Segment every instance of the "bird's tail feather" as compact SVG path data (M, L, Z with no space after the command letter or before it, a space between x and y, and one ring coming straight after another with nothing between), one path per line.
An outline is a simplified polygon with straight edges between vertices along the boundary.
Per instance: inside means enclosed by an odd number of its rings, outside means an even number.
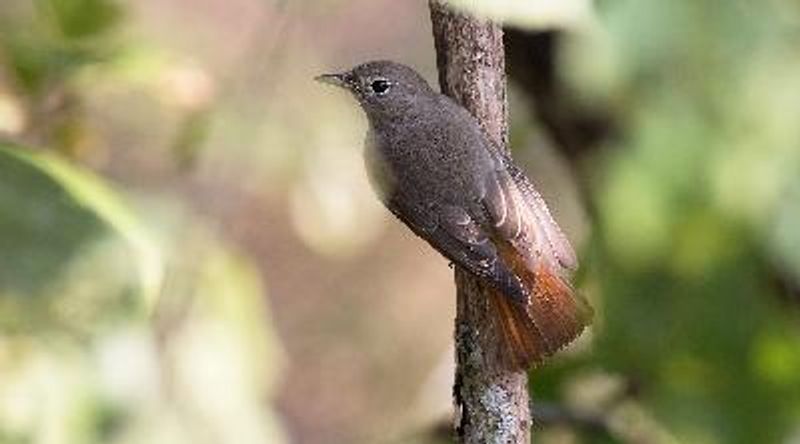
M491 307L494 311L494 318L501 342L499 349L501 362L511 369L518 370L535 366L577 338L587 325L591 322L592 311L587 302L562 278L542 266L533 271L526 269L516 270L529 294L527 304L521 303L494 289L490 290Z

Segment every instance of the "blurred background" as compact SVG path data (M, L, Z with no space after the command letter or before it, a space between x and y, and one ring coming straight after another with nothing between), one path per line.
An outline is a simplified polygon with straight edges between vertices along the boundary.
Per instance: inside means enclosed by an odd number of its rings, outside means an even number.
M353 101L342 92L314 83L312 77L379 57L413 65L435 84L435 61L426 2L230 0L3 0L0 10L0 443L447 443L451 405L454 284L447 263L380 209L367 184L360 156L366 123ZM541 2L460 2L456 5L506 23L512 147L579 251L583 263L576 282L597 310L595 325L575 345L531 376L539 443L799 443L800 437L800 4L791 0L624 0Z

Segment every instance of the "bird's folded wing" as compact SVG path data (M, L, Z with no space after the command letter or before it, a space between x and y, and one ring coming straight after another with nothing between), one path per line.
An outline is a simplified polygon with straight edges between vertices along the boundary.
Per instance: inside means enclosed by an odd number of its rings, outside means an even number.
M535 351L533 362L537 363L574 340L591 320L592 312L588 304L569 284L569 271L575 267L577 262L571 246L550 215L542 199L522 173L517 170L518 179L511 175L516 172L502 169L486 179L486 195L483 200L492 228L491 237L501 260L520 280L528 296L526 309L530 320L535 327L532 332L542 334L544 347Z
M497 250L481 226L462 208L451 205L440 205L429 208L421 208L401 194L395 194L388 203L389 209L416 234L424 239L435 249L449 260L473 274L488 281L503 292L522 303L526 297L519 281L513 274L499 259Z
M503 168L487 179L487 194L485 202L495 220L496 229L522 253L529 255L531 260L536 259L554 262L565 271L576 270L578 265L575 253L569 241L553 218L544 200L523 172L507 158L503 158Z

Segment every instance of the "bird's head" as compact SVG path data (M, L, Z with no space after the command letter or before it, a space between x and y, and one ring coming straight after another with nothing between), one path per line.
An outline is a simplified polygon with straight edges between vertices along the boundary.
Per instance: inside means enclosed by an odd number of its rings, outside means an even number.
M341 87L351 92L367 114L370 119L382 117L396 117L411 110L419 101L431 96L434 92L423 78L410 67L391 61L372 61L357 66L348 71L334 74L325 74L318 76L316 80Z

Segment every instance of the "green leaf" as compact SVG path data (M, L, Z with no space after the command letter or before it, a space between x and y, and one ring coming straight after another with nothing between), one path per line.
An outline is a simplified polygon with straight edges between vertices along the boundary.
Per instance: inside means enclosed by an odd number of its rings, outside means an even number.
M131 253L133 274L138 276L138 288L147 297L152 297L158 286L162 267L158 251L132 213L108 187L97 177L49 154L34 153L22 148L0 144L0 254L0 297L13 295L34 297L42 294L49 289L75 258L88 251L97 241L110 237L121 238ZM97 270L99 279L104 272L102 268Z
M53 19L57 28L68 38L83 38L96 36L110 29L119 22L122 17L120 6L115 2L107 0L40 0L38 4L41 10Z

